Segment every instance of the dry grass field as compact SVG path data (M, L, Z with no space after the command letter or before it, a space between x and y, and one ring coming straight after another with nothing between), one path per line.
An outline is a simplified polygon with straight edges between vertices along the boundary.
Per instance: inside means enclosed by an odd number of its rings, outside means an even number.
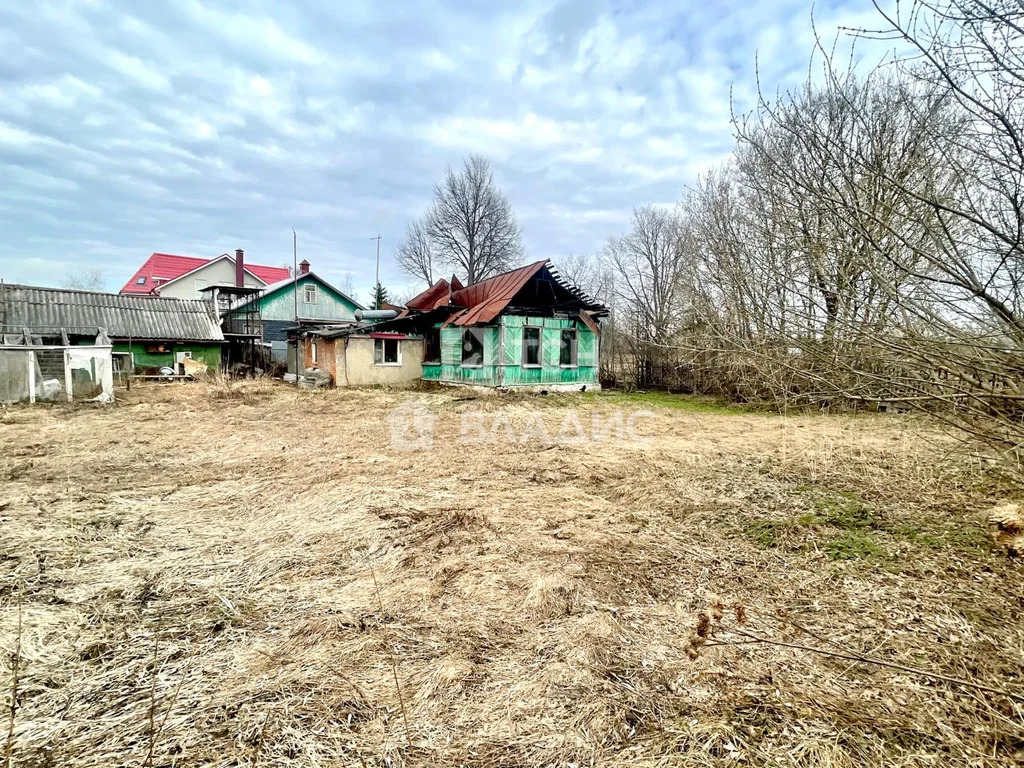
M469 398L466 392L296 391L282 384L141 386L110 407L14 407L0 413L0 762L15 766L861 766L1015 765L1024 761L1024 599L1021 566L991 544L984 511L1008 494L984 482L977 466L947 455L942 438L906 416L770 416L680 400L609 395ZM571 408L581 418L649 408L637 431L648 437L568 445L513 440L539 413L554 434ZM419 402L438 416L434 449L418 453L391 450L386 413ZM460 412L474 408L511 425L493 445L460 444Z

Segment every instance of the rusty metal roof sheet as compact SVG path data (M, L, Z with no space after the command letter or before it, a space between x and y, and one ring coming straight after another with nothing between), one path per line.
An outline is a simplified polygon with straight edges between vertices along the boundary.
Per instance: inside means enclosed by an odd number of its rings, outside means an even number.
M451 281L441 278L426 290L406 302L406 309L426 311L442 306L447 306L453 291L463 290L463 285L454 274Z
M185 300L6 284L0 284L0 328L18 332L25 328L38 335L57 335L62 328L72 335L94 335L101 327L112 338L223 342L224 338L213 304L203 300Z
M492 277L472 284L453 293L451 304L467 308L452 315L447 322L457 325L470 325L490 322L500 313L526 284L533 277L549 263L546 259Z
M549 261L544 259L463 287L454 275L451 282L441 279L425 291L407 302L407 309L400 314L398 319L442 309L449 308L450 312L443 324L451 324L463 326L490 322L508 307L532 279L539 277L552 286L549 308L564 311L585 311L595 318L608 314L606 308L561 276Z

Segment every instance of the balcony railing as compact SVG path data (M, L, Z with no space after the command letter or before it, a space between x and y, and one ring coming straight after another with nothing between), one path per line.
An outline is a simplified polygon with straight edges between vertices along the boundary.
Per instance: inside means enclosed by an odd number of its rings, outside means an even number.
M229 315L225 317L222 323L222 329L225 334L242 335L253 335L257 336L261 335L262 331L261 319L259 313L246 313L237 315Z

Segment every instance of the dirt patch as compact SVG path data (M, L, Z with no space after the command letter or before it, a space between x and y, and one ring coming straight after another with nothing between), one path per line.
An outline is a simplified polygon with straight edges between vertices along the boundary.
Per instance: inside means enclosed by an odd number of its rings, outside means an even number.
M10 744L13 765L661 765L857 765L1016 764L1024 748L1022 701L939 679L936 674L1020 694L1024 643L1021 567L990 546L979 511L988 506L975 465L948 457L941 439L908 417L779 417L595 395L578 398L460 398L460 392L306 391L259 383L140 387L108 409L11 409L0 416L0 698L17 691L12 739L0 725L0 751ZM634 438L554 445L515 439L540 415L554 435L571 408L584 424L623 408L649 408ZM433 451L393 451L387 413L414 404L436 415ZM462 445L460 414L469 408L507 420L512 438L489 445ZM898 666L867 665L805 648L867 654Z

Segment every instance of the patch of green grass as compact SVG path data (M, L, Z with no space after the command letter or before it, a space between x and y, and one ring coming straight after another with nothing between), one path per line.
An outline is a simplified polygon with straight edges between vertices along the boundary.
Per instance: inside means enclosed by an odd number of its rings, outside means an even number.
M761 549L771 549L779 546L780 540L792 525L785 521L762 519L745 522L743 529L744 535L753 543Z
M963 521L962 524L944 527L933 521L923 520L916 522L903 522L897 525L887 526L886 531L914 544L934 549L945 549L950 548L965 551L990 548L991 541L987 531L983 527L968 521Z
M744 522L741 529L745 537L760 549L774 549L784 547L790 540L790 548L805 549L811 546L807 537L817 538L813 532L817 530L823 532L836 526L829 524L826 528L821 518L812 514L789 520L755 519ZM854 560L887 555L886 551L876 540L870 528L858 526L844 530L826 542L822 549L833 560Z
M893 552L906 549L905 543L932 550L956 550L966 553L979 553L992 547L990 537L986 527L973 520L941 517L922 510L911 517L905 515L905 507L889 513L867 502L855 491L831 489L816 485L795 486L796 491L810 495L810 511L784 519L770 518L747 518L739 522L739 532L759 549L821 549L833 561L867 560L891 561Z
M982 549L989 546L989 537L984 527L968 520L957 522L937 519L924 516L913 520L895 520L882 518L856 492L831 490L813 486L797 486L798 491L815 494L813 501L814 512L803 515L796 519L799 524L809 526L822 525L840 529L850 534L860 534L861 538L870 537L870 533L875 531L902 539L916 545L933 549L951 549L966 550ZM833 548L836 553L843 553L845 543L841 537ZM833 559L851 559L843 557L833 557Z
M858 530L878 528L879 524L872 510L857 494L850 492L837 492L831 495L821 496L814 500L815 515L816 521L828 525L846 530Z
M877 556L886 556L887 552L878 544L870 533L864 530L847 530L840 536L827 542L823 548L827 555L834 561L847 560L865 559Z
M881 528L881 524L871 507L854 491L838 491L811 485L800 485L794 489L802 493L813 494L812 504L814 511L800 516L797 520L801 525L825 525L846 530L860 530Z
M887 555L886 551L876 540L874 532L882 527L872 508L857 493L846 491L835 491L812 486L799 486L798 491L815 494L812 503L813 511L783 521L760 519L749 522L743 528L745 535L758 547L766 549L781 546L786 535L795 535L802 539L828 537L823 549L832 560L854 560ZM806 540L802 546L810 545Z
M693 413L734 414L745 412L743 408L725 403L719 399L705 396L674 394L658 391L640 392L602 391L584 393L583 398L590 401L642 407L666 407Z

